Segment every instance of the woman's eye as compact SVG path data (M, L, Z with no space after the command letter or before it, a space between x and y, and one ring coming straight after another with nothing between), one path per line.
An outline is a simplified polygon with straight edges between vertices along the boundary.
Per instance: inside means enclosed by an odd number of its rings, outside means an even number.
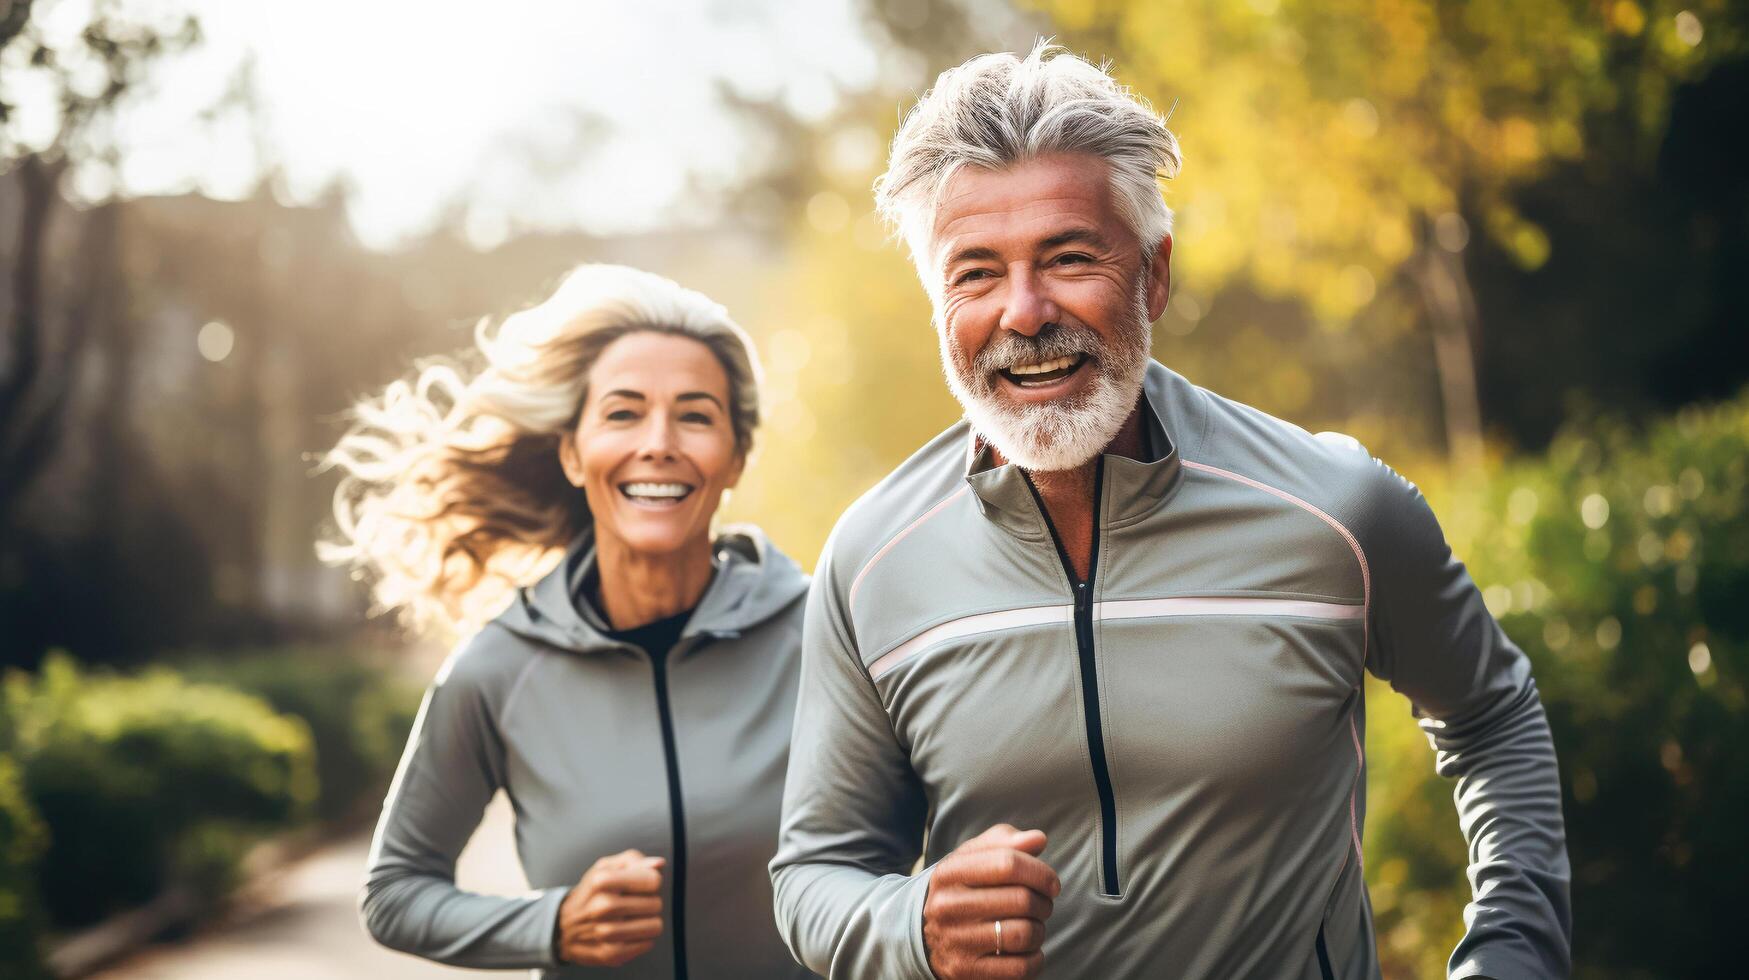
M628 409L619 409L607 413L606 419L610 421L629 421L636 418L636 413Z
M682 415L682 421L698 424L712 424L714 420L708 415L703 413L693 412Z

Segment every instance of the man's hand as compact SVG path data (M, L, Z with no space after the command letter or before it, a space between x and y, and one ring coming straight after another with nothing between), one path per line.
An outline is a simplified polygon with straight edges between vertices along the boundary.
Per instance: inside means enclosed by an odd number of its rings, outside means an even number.
M559 909L557 947L560 961L582 965L616 967L651 950L663 929L660 891L664 857L649 857L634 849L599 859L566 896Z
M1045 925L1062 886L1055 872L1037 857L1045 847L1046 835L1038 830L1021 831L1007 824L998 824L960 846L937 864L932 874L923 912L923 936L930 967L939 980L964 980L990 978L1031 978L1041 969ZM999 956L997 922L1001 923Z

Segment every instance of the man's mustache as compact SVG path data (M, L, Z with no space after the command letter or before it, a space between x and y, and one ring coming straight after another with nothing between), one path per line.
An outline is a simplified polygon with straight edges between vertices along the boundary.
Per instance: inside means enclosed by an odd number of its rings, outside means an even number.
M973 360L972 367L978 376L985 377L1018 364L1035 363L1062 357L1086 354L1097 357L1102 347L1101 337L1090 328L1077 324L1069 325L1054 322L1043 325L1037 333L1029 336L1005 330L981 350Z

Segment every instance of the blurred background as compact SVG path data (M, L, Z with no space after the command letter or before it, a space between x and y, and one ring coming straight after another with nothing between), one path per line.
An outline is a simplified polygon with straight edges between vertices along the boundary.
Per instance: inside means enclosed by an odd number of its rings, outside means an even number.
M810 567L842 507L957 415L940 377L927 303L906 259L872 213L870 185L901 114L941 70L983 50L1026 50L1041 35L1100 61L1171 117L1187 162L1165 193L1178 214L1172 303L1156 327L1155 356L1197 382L1309 428L1344 430L1421 484L1505 627L1532 657L1558 741L1573 869L1577 977L1705 977L1736 972L1749 814L1749 518L1749 6L1736 0L803 0L650 0L641 4L162 0L0 0L0 667L0 961L7 976L76 974L166 928L211 939L235 927L235 888L258 900L314 855L333 864L335 909L277 940L368 951L349 915L363 839L441 644L369 617L363 589L313 558L334 480L313 470L353 402L430 356L465 347L475 324L540 299L578 261L611 260L663 272L724 302L760 343L768 373L769 424L729 517L755 521ZM1436 977L1462 929L1466 856L1449 793L1401 697L1372 689L1366 863L1387 977ZM193 963L171 959L135 976L197 976ZM302 975L359 976L338 958ZM263 962L243 930L233 963Z

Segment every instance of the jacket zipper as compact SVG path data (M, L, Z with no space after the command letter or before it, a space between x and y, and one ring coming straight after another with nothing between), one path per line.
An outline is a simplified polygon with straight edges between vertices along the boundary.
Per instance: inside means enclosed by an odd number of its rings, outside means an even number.
M1096 462L1093 493L1092 537L1086 581L1078 579L1072 562L1043 502L1028 476L1027 481L1073 591L1074 620L1086 733L1091 765L1100 805L1101 829L1101 893L1108 896L1121 895L1117 850L1117 822L1114 792L1105 750L1092 617L1093 586L1098 562L1103 473L1103 457Z
M665 760L672 828L671 911L674 975L677 980L687 980L685 910L687 857L684 809L667 678L667 661L681 651L678 646L664 657L651 657L657 706Z

